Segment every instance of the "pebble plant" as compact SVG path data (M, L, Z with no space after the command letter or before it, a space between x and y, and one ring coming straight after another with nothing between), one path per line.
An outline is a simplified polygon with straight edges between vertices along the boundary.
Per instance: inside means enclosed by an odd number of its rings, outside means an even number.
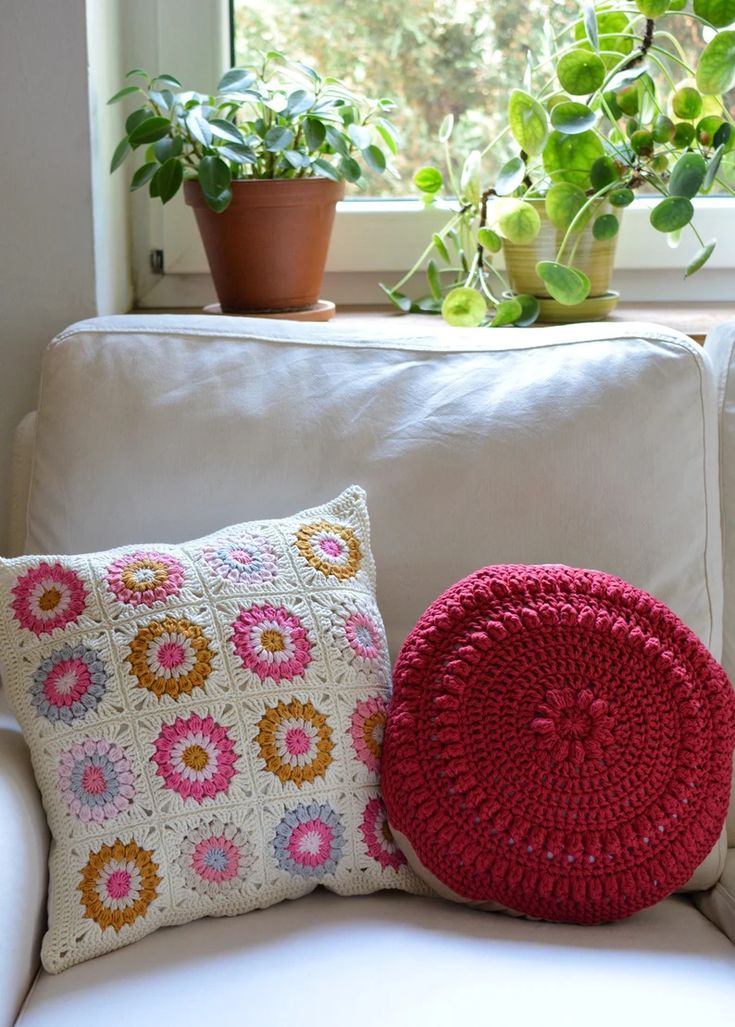
M632 2L585 3L576 17L548 42L546 54L530 54L523 86L509 96L506 126L483 151L472 151L461 166L452 150L453 116L446 116L438 134L447 174L434 166L420 167L412 178L426 205L444 202L451 213L409 272L392 288L382 288L402 312L441 313L450 324L461 326L530 325L538 316L538 301L530 295L514 295L493 260L505 243L531 244L540 230L539 200L561 239L554 259L539 261L535 270L556 302L572 307L589 295L590 281L574 260L582 230L591 226L595 240L611 239L618 231L620 212L633 201L636 189L657 199L650 211L650 225L674 241L688 229L697 240L685 273L691 276L708 261L717 240L702 240L694 223L694 197L714 191L732 194L735 138L733 117L724 97L735 85L735 0L668 0L636 0ZM425 266L429 294L414 301L401 290ZM701 43L695 63L688 60L681 40L696 22ZM504 148L508 158L490 184L483 181L483 164Z
M144 150L144 160L132 176L131 191L147 186L150 196L166 203L176 195L185 179L198 179L207 205L218 213L226 208L232 197L231 182L244 179L296 179L320 177L364 185L366 171L395 173L390 160L399 147L396 130L386 116L395 107L389 99L372 100L351 90L336 78L324 78L311 66L290 60L277 51L258 54L251 66L228 69L222 77L214 94L185 91L177 78L164 73L151 78L143 69L127 72L128 83L109 100L111 104L130 97L141 101L126 119L125 134L113 154L111 172L121 166L133 151Z

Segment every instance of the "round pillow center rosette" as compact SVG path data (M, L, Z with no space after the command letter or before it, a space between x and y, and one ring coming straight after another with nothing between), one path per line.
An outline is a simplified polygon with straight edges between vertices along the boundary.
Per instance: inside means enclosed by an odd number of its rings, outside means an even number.
M395 668L393 697L384 740L381 781L391 829L416 871L443 893L470 903L499 905L515 912L555 921L595 924L622 918L659 901L683 885L717 842L728 809L735 728L735 699L726 673L689 628L660 601L621 580L601 572L546 565L487 567L458 582L429 607L405 642Z

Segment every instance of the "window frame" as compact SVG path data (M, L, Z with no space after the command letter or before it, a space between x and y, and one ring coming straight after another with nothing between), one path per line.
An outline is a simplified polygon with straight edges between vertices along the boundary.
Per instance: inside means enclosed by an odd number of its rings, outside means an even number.
M686 233L677 249L647 223L655 198L640 197L625 211L621 224L613 283L630 302L722 300L733 294L732 275L735 270L735 231L721 232L725 217L735 226L735 197L696 198L696 227L705 240L716 237L719 243L707 266L683 286L684 267L699 245L692 233ZM338 204L324 282L324 295L340 303L378 305L386 302L378 282L393 283L408 269L449 215L449 207L424 209L419 200L351 199ZM230 0L152 0L130 0L124 7L123 44L128 66L140 66L173 73L183 81L214 84L232 59L232 21ZM140 307L198 307L213 301L214 291L194 218L180 195L163 208L141 191L131 195L132 256L136 303ZM151 251L163 252L163 273L151 269Z

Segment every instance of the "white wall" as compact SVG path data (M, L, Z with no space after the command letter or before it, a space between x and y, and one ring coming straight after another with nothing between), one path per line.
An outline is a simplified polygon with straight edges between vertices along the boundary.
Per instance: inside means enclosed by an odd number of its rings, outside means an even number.
M121 116L105 106L108 74L117 78L118 70L106 63L103 52L115 39L119 0L16 0L2 0L0 38L0 315L0 552L6 548L10 447L13 429L24 413L35 406L41 356L48 341L70 322L99 313L127 309L130 292L127 269L123 180L109 185L105 171L110 155L104 152L112 128L108 119ZM90 79L88 64L86 6L90 7L90 39L96 46L91 70L101 81Z

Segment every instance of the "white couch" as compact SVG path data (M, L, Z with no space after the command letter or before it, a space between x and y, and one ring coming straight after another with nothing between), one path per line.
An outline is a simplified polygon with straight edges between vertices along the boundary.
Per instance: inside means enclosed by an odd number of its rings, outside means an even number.
M730 398L729 374L735 326L723 326L702 349L677 333L652 325L588 325L555 329L448 332L432 338L401 336L401 321L379 340L347 335L334 328L229 318L136 316L84 321L53 340L45 359L38 409L19 428L14 455L13 545L17 552L82 552L125 543L184 540L248 518L284 515L328 499L353 481L368 488L380 601L393 654L425 606L455 579L487 563L556 562L606 569L652 592L670 605L721 659L735 671L735 525L735 441L735 396ZM97 1025L196 1024L424 1025L483 1024L707 1025L735 1023L735 851L723 837L683 893L620 923L596 927L545 924L470 910L440 900L393 894L344 899L324 892L230 920L206 920L159 932L132 946L53 976L36 970L45 903L47 833L25 748L6 706L0 711L0 1023Z

